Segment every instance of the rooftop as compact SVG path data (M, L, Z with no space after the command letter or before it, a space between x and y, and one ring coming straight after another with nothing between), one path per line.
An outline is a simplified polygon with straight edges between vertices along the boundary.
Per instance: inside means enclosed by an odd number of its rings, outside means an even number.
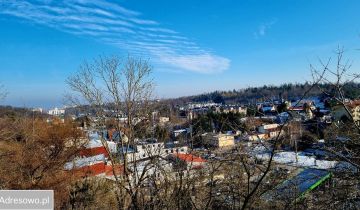
M206 160L201 158L202 157L195 156L191 154L187 154L178 153L174 154L174 156L186 162L198 162L198 163L202 162L206 162Z

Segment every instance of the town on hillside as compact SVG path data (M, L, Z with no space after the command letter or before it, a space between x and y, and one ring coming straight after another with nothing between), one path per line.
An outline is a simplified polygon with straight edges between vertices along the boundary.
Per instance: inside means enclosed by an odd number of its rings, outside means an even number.
M76 129L82 132L77 153L63 165L63 170L80 179L89 178L117 183L121 176L125 181L124 188L130 190L136 185L141 185L142 190L150 190L164 182L175 183L182 179L190 180L194 188L211 185L216 199L225 200L225 205L238 207L242 205L235 202L228 192L229 182L241 182L250 181L249 185L256 184L267 169L267 164L271 162L271 173L272 179L267 181L267 186L273 186L259 197L262 205L284 205L289 200L297 201L310 194L318 196L340 181L331 174L347 172L357 173L358 169L354 165L343 159L337 157L338 144L349 142L353 138L345 133L332 135L333 126L347 125L353 121L357 126L360 121L360 99L346 99L343 104L322 96L314 96L305 98L278 98L271 100L261 98L254 104L236 104L216 103L212 101L192 102L177 104L167 100L155 100L150 102L151 109L144 115L134 115L130 121L126 113L117 111L112 103L102 107L77 106L51 109L46 112L39 107L30 111L42 116L48 124L57 124L76 123ZM228 167L240 167L238 173L244 169L244 175L235 178L230 175ZM351 153L340 151L344 157L351 158ZM95 110L101 108L101 115Z
M113 210L360 210L360 0L135 0L0 0L0 209Z

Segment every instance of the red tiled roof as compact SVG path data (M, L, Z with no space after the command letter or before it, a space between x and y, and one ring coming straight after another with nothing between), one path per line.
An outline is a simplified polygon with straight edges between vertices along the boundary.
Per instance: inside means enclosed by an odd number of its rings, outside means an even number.
M95 176L105 172L105 163L103 162L99 163L98 163L91 165L85 166L80 168L74 169L71 171L74 175L78 177Z
M174 156L186 162L206 162L206 160L205 160L200 157L195 156L191 154L185 154L179 153L175 153Z
M114 169L115 173L117 176L124 173L124 166L122 165L117 164L113 166L116 167ZM107 176L111 176L115 175L113 173L113 167L112 165L106 165L105 168L105 175Z
M103 161L102 163L98 163L91 165L86 166L72 170L71 173L72 173L77 177L86 177L96 176L100 174L104 174L107 176L113 176L113 169L112 165L106 165ZM124 172L124 166L122 165L117 164L116 166L115 164L115 174L118 175L123 174Z
M95 156L100 154L104 154L106 156L104 157L109 157L109 156L108 152L107 152L105 147L101 146L103 147L88 148L80 151L80 156L90 157Z

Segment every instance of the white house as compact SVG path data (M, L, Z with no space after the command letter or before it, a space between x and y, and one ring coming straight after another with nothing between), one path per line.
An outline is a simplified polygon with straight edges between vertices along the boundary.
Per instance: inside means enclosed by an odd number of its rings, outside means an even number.
M281 134L283 134L283 130L282 132L281 128L279 124L266 124L268 125L263 125L258 127L258 131L263 134L267 134L269 138L273 138L278 136L281 131Z
M170 121L169 117L159 117L159 123L163 124L169 122Z
M57 116L65 114L65 109L58 109L56 106L55 108L48 111L48 114L51 115Z

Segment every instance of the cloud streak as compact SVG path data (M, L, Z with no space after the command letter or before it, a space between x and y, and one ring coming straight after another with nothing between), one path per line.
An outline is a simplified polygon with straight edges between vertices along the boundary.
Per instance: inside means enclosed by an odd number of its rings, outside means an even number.
M38 0L32 1L22 0L18 1L12 0L0 0L0 14L13 16L24 19L28 21L47 26L65 32L78 35L86 35L105 43L113 45L130 53L150 57L157 63L171 69L171 68L201 73L218 73L224 71L229 68L230 60L203 49L190 39L171 29L162 27L160 23L156 21L142 18L142 13L125 8L118 4L106 1L94 0L89 1L85 0L68 0L60 1L50 0L44 1ZM265 35L265 30L271 26L269 26L259 31L259 35Z
M278 19L274 19L268 22L264 23L263 23L258 26L258 30L255 32L254 33L254 37L257 39L261 37L265 36L268 31L269 30L270 30L273 25L276 24L277 20Z

